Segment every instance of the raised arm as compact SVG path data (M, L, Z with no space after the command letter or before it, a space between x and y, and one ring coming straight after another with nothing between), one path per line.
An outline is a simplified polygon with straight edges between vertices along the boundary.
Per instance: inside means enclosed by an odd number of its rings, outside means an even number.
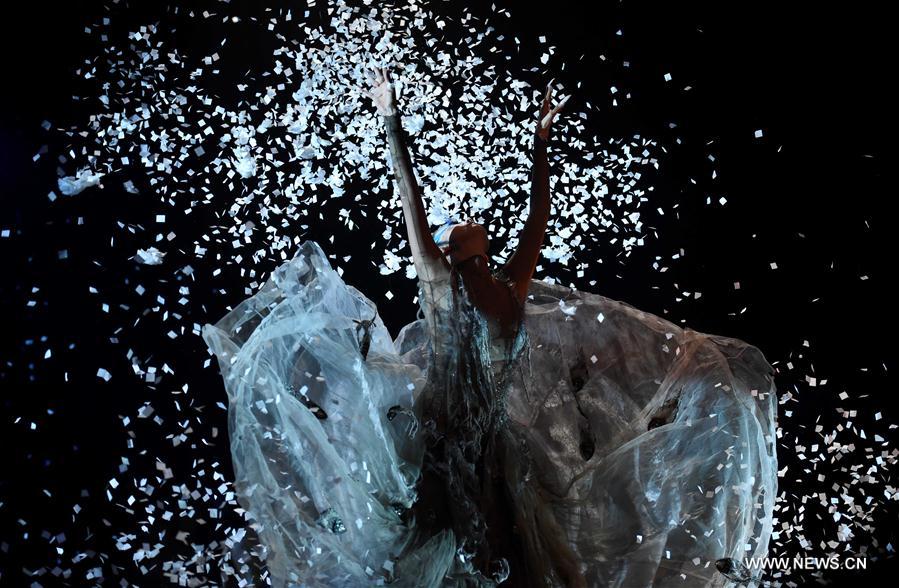
M448 272L448 264L441 250L433 240L421 196L419 186L414 174L406 142L406 136L402 127L401 116L396 106L394 91L386 69L381 68L374 71L370 78L372 87L368 94L373 100L378 111L385 123L393 170L401 198L408 238L419 281L430 282Z
M521 303L525 300L542 246L550 211L549 169L547 153L550 126L553 119L570 97L564 97L555 108L551 108L552 86L550 82L538 119L534 138L533 163L529 209L529 215L521 232L517 249L503 268L503 272L515 285L516 293Z

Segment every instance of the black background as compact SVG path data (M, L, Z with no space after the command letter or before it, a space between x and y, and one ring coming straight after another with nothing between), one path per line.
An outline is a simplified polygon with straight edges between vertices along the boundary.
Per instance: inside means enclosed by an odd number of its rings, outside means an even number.
M884 5L861 1L835 8L813 2L495 2L513 15L490 23L521 39L519 65L535 64L545 46L535 40L544 34L567 57L565 71L553 73L570 88L581 82L573 99L608 104L610 84L628 88L633 98L618 109L603 107L598 116L603 132L616 136L642 132L684 138L684 146L666 158L656 192L680 202L678 222L666 221L660 242L602 269L601 293L700 330L742 338L761 348L770 359L785 358L803 338L811 341L816 364L827 368L828 377L862 400L860 410L881 410L890 421L894 362L891 274L893 267L892 150L895 139L893 35ZM56 180L53 146L38 166L31 159L48 140L40 121L75 124L83 113L71 98L80 89L71 72L98 47L82 30L105 13L101 2L17 3L3 8L2 126L0 130L0 227L14 230L14 238L1 240L3 337L0 376L3 437L0 506L0 584L29 585L22 568L54 567L54 554L40 530L66 531L73 501L85 505L94 549L116 554L107 536L118 517L102 490L117 469L125 438L119 417L140 404L128 391L140 384L123 378L97 383L96 365L129 369L111 336L115 327L86 292L99 273L117 270L91 262L109 246L100 233L74 224L79 215L97 224L128 216L135 202L109 192L85 201L49 203L46 196ZM400 277L378 278L366 263L347 266L347 282L387 279L396 298L376 301L393 333L412 317L412 284ZM137 3L115 22L134 23L167 17L156 2ZM680 249L687 255L669 275L650 269L651 257ZM268 54L248 37L235 71ZM27 339L56 341L58 359L44 361ZM215 43L221 35L181 25L179 33L200 43ZM896 570L889 560L865 574L826 576L838 583ZM811 423L830 401L824 397L799 407ZM235 287L228 300L211 300L210 319L240 300ZM719 179L709 191L707 156L714 152ZM727 195L727 206L705 205L705 192ZM37 309L25 308L33 284L42 284ZM700 300L676 302L677 292L686 289L704 293ZM462 13L461 3L442 3L440 10L451 16ZM142 576L129 571L125 553L121 575L139 584ZM253 11L253 2L234 2L229 12ZM208 373L210 399L225 400ZM881 525L885 530L896 524L895 509ZM56 252L69 248L72 257L62 264ZM362 259L368 248L344 249ZM85 532L68 537L71 551ZM38 422L38 431L29 431L21 420ZM222 428L223 412L208 417ZM77 342L76 350L60 353L68 342ZM227 462L227 446L214 450Z

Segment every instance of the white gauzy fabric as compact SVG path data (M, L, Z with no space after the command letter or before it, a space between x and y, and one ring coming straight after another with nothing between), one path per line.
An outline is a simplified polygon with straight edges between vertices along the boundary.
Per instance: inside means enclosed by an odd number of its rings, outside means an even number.
M567 543L588 586L720 586L728 581L715 570L716 559L755 557L766 554L776 490L775 422L776 406L772 369L758 349L737 340L700 334L607 298L532 281L524 322L529 346L508 377L506 428L525 448L505 456L511 494L523 498L513 506L522 543L539 552L550 527ZM205 325L202 336L217 357L229 397L229 430L237 491L266 549L266 565L272 586L491 586L495 583L470 569L451 529L426 529L409 516L425 452L416 417L409 411L428 379L428 339L423 319L406 326L394 342L376 315L375 305L338 276L317 244L308 241L261 289L214 325ZM550 565L541 566L547 583L529 577L529 586L565 585Z

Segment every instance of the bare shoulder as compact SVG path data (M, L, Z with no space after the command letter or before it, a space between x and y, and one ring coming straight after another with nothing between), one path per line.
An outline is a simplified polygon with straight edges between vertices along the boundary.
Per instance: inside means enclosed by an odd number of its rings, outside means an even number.
M451 274L449 264L443 259L426 257L416 263L416 268L421 294L425 302L438 308L444 305L451 291Z
M519 307L523 307L528 293L531 279L517 274L508 263L501 268L495 271L493 275L497 283L502 285L503 288L509 291L517 303Z

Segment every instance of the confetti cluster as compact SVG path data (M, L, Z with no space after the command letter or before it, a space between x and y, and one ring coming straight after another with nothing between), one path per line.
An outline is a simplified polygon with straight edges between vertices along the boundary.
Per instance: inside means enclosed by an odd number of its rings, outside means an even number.
M81 521L105 516L74 505L72 531L46 530L29 538L59 547L60 563L27 572L39 585L48 576L98 583L113 577L160 577L180 585L265 583L265 548L254 539L253 520L237 503L229 478L226 436L220 428L226 408L224 390L200 336L201 324L217 320L224 309L250 295L307 237L327 241L341 252L340 243L369 242L379 274L414 279L398 196L392 188L382 124L362 90L368 66L389 65L396 83L415 166L433 224L472 216L489 226L501 261L513 251L527 214L531 140L539 99L556 60L551 45L533 69L512 70L501 56L515 53L518 39L498 33L491 23L509 16L496 8L449 18L424 2L360 2L347 0L293 9L259 9L256 18L235 17L227 1L211 12L169 9L177 18L216 30L220 39L207 51L158 23L138 24L124 36L111 26L121 9L114 1L107 16L86 32L97 38L103 51L87 58L76 73L84 89L77 101L94 109L86 120L45 122L46 133L66 146L58 154L60 173L47 197L56 204L89 198L98 191L115 188L155 210L150 217L120 219L109 228L110 256L95 263L107 269L88 293L117 326L109 334L122 351L127 372L107 364L94 366L98 386L122 380L137 381L145 392L130 399L132 410L122 416L121 461L102 491L118 515L98 528ZM808 344L787 358L769 358L779 371L781 484L770 551L778 556L809 552L874 555L893 550L878 531L897 500L894 476L897 453L881 415L858 414L849 393L816 373ZM539 277L553 282L573 274L585 289L596 284L587 271L601 261L589 245L599 239L616 258L653 242L645 216L671 212L671 203L654 196L653 184L672 145L638 135L621 138L600 137L591 116L598 108L587 100L571 106L553 128L553 211ZM820 422L813 429L794 425L793 409L810 394L834 397L835 407L822 402ZM271 49L241 72L230 60L243 50L239 33L251 28ZM114 550L67 548L65 541L94 546L97 534L114 537ZM392 298L385 282L355 285L373 299ZM802 580L797 571L770 579L788 584ZM39 308L40 292L33 288L27 306ZM621 92L612 85L608 106L613 108ZM654 270L667 271L657 256Z

